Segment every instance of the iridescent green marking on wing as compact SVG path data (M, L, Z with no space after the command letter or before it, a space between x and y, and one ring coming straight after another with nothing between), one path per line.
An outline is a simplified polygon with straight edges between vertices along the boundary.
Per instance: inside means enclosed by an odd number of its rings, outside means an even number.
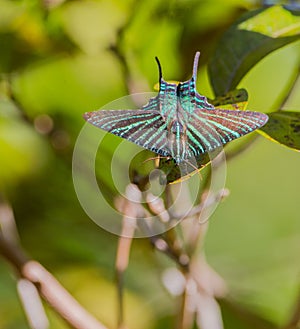
M114 131L118 132L121 131L121 134L125 133L133 129L134 128L138 127L142 130L145 126L150 125L160 117L158 116L156 117L142 121L138 121L130 124L124 127L118 127L112 130L111 132L114 133ZM138 133L141 131L136 129L135 130L134 134ZM135 119L141 118L139 117L135 117ZM138 137L141 138L142 138L143 135L142 135ZM142 117L143 119L145 118L143 117Z
M221 116L217 114L209 114L209 116L214 118L214 120L209 120L213 122L218 122L217 119L222 119L222 122L226 121L231 124L235 125L235 127L239 126L237 131L235 131L237 138L243 135L244 132L244 134L252 131L262 124L260 124L261 119L257 119L253 116L248 116L249 111L230 111L233 112L237 112L233 114L228 113L229 110L224 110L225 114L225 116ZM223 128L226 125L222 124ZM254 112L249 112L252 113Z
M158 128L155 133L151 135L147 141L148 142L145 142L143 146L147 148L152 142L153 141L154 141L153 144L159 144L162 140L166 138L166 136L164 136L164 132L166 135L167 126L168 125L164 124Z
M148 135L149 131L150 130L146 130L144 133L145 134L140 135L137 139L135 139L136 142L140 142L138 141L143 140L144 145L148 143L146 142L144 142L144 137ZM160 120L160 116L158 116L152 119L147 121L145 125L146 126L151 125L154 121L158 121L159 118ZM155 133L151 135L151 140L153 137L154 136L159 133L160 129L164 128L162 127L164 126L159 126L155 132ZM143 130L145 130L145 127L143 127Z
M160 91L157 97L158 99L159 107L161 114L164 118L166 120L167 124L169 123L171 118L176 115L177 93L176 95L177 86L174 84L169 84L166 82L161 78L160 83Z
M105 129L109 129L117 123L119 125L123 122L127 123L126 122L130 121L128 117L128 113L125 112L127 111L121 111L117 110L119 111L114 111L115 113L110 113L115 115L113 119L108 120L107 114L113 111L99 111L99 114L97 118L93 121L97 124L101 124L102 129L107 130ZM145 119L145 118L153 116L153 113L139 113L141 114L136 114L132 115L131 113L131 120ZM121 112L120 113L116 113L117 112ZM102 125L101 123L103 121Z
M199 132L195 126L191 123L188 123L188 128L194 135L197 140L198 137L198 146L196 143L196 145L198 148L202 141L202 144L206 152L211 150L220 145L219 139L210 132L206 129L207 127L207 125L206 124L206 128L202 127L202 129L204 132L204 134Z
M197 139L193 136L191 132L188 129L187 134L188 139L193 143L190 143L189 142L189 147L191 150L194 156L195 156L201 153L205 153L205 151L201 143L199 143ZM193 144L198 148L196 150L193 145Z
M214 126L222 130L224 130L229 133L232 134L237 138L241 135L239 133L231 129L226 127L225 125L221 124L220 123L216 121L212 121L199 116L195 113L194 112L193 116L195 119L200 121L206 124L206 125L210 125L211 128L213 129L211 125L215 125ZM220 136L221 139L224 137Z

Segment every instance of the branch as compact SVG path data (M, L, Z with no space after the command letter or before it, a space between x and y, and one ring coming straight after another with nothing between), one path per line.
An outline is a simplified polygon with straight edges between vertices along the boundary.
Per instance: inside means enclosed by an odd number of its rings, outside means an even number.
M61 285L42 265L35 261L29 261L22 267L22 276L35 284L43 298L47 301L66 322L74 328L79 329L103 329L107 328L103 325L83 308Z
M205 329L215 328L219 329L223 328L220 310L215 297L226 295L227 289L223 279L207 264L202 249L199 253L199 246L202 247L204 238L206 231L206 225L200 225L199 220L199 215L208 208L228 195L228 189L223 189L211 196L208 200L205 196L206 190L201 193L200 203L196 206L191 205L191 210L184 216L169 212L170 220L177 219L184 219L181 223L182 235L181 240L176 230L171 230L165 233L164 239L157 237L151 237L151 240L158 250L166 254L175 261L185 279L185 286L181 295L181 302L178 311L178 329L188 329L193 327L195 319L198 326ZM167 186L165 197L167 208L171 202L171 188L174 186ZM177 201L179 204L189 202L188 193L182 193L183 199ZM156 204L152 204L152 209L155 213L159 212L160 208L155 209ZM174 293L166 287L172 295ZM186 261L182 263L183 258Z
M132 219L136 219L139 214L139 205L129 201L133 199L132 194L137 194L138 190L135 185L129 184L126 189L125 194L125 198L120 199L118 205L119 211L123 214L122 225L122 231L119 238L115 265L118 297L119 308L118 313L118 329L125 328L124 319L124 302L123 293L124 273L128 266L131 247L132 241L134 234L136 225L136 221L132 221Z
M181 297L182 297L180 309L180 311L178 315L179 317L178 324L178 328L181 329L186 329L191 328L193 327L194 317L194 309L191 307L192 303L191 299L191 295L189 291L189 286L191 282L186 278L186 286L183 293Z
M10 244L4 239L2 233L0 236L0 252L4 258L12 264L17 272L24 278L33 283L36 287L41 295L66 322L74 328L79 329L105 329L106 327L99 322L81 306L41 264L33 260L29 260L21 249L16 248L16 246Z
M39 263L29 258L18 242L17 244L14 239L7 238L5 233L4 226L1 225L0 238L0 253L13 267L19 276L34 284L40 294L48 303L72 328L79 329L106 329L106 327L84 309L54 277ZM0 224L3 223L3 219L12 214L12 211L8 212L2 210L4 209L8 210L8 205L0 203Z

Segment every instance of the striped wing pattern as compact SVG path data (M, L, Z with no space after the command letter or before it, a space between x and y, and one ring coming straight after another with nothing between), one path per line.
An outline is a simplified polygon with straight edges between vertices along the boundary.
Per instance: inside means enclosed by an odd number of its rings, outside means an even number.
M160 81L160 90L158 95L155 99L157 102L157 107L159 110L161 114L165 119L167 121L168 121L175 116L176 116L176 105L178 97L177 94L177 85L172 83L168 83L162 79ZM147 109L151 104L151 99L149 103L146 106Z
M172 157L177 164L193 156L197 156L213 150L235 139L245 135L264 125L268 119L268 115L258 112L230 110L216 108L208 102L206 97L196 92L196 80L198 60L201 53L197 52L195 56L192 79L176 84L168 83L163 80L160 64L158 60L160 79L160 90L157 97L150 99L149 103L138 110L103 110L85 113L84 118L90 123L106 131L128 140L144 148L166 157Z
M206 97L199 94L196 90L195 82L195 78L193 76L190 80L180 83L178 93L180 96L180 102L183 109L189 114L194 112L195 107L201 109L214 109L214 106L208 102Z
M187 125L187 133L188 143L191 151L194 156L198 156L200 154L211 151L231 141L247 134L264 125L268 121L268 116L260 112L244 111L236 111L220 109L196 109L191 115Z
M159 112L152 109L147 111L145 106L142 110L101 110L93 112L87 112L84 116L85 120L95 126L113 134L128 140L138 145L151 151L166 157L170 157L171 155L168 148L167 129L166 123L163 119ZM150 101L151 107L153 106Z

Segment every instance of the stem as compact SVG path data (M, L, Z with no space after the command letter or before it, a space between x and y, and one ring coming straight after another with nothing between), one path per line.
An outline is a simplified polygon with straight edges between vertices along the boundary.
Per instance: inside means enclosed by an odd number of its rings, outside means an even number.
M188 283L186 283L186 286L184 291L182 295L180 310L179 315L178 325L178 329L185 329L192 328L193 324L194 316L194 312L191 312L189 303L190 305L188 289L187 287ZM186 280L188 281L187 275L185 275Z
M0 254L12 265L18 276L23 278L34 284L39 293L48 304L74 329L106 329L106 327L84 309L54 277L39 263L31 259L26 254L19 243L16 242L17 239L12 239L6 236L5 228L2 224L0 234ZM0 217L1 223L9 220L13 222L12 212L3 211L3 209L11 208L6 204L0 202ZM11 218L5 218L9 214Z
M123 218L122 236L119 238L117 251L116 262L115 266L116 270L117 293L118 295L118 328L123 328L124 326L124 273L128 266L131 246L132 242L132 237L128 237L129 235L133 236L134 232L132 225L128 225L125 218Z
M76 329L104 329L107 328L103 325L84 309L48 271L39 263L33 260L29 260L23 250L5 240L2 233L0 235L0 252L5 259L11 264L20 276L26 279L35 285L40 294L63 319L72 327Z
M132 3L131 7L132 7L131 13L129 16L127 20L124 24L118 31L116 41L115 43L110 45L109 50L113 52L113 53L119 61L120 62L123 73L125 84L126 90L127 88L127 93L130 94L136 92L132 86L132 82L131 75L128 63L126 57L123 52L122 49L122 41L124 40L124 36L127 30L133 22L137 12L138 12L138 7L140 3L138 0L137 0Z
M18 294L30 328L35 329L49 329L49 321L47 317L46 312L43 306L40 295L35 285L31 282L26 279L22 278L17 281L17 288Z
M42 265L35 261L29 261L22 267L22 276L33 283L34 283L38 290L42 296L68 324L77 329L105 329L106 327L84 309L61 285Z
M169 246L176 245L176 251L179 260L184 254L188 262L186 267L179 267L186 280L186 287L182 294L180 307L178 311L179 317L179 329L188 329L193 327L196 314L198 319L202 317L205 328L209 328L208 317L201 316L206 312L202 308L203 304L200 301L210 300L210 305L209 309L210 313L210 319L214 319L214 323L218 323L218 329L223 327L219 308L215 300L215 296L224 296L227 290L224 282L207 263L202 248L203 242L207 229L207 225L200 225L198 217L201 212L206 210L206 206L210 206L217 202L222 198L228 195L228 189L223 189L214 195L208 200L202 201L208 187L210 179L206 180L204 189L199 196L200 202L197 206L192 207L188 214L184 218L180 225L182 229L183 236L181 244L178 243L178 235L174 237L175 230L170 231L166 236L166 240ZM172 186L170 186L166 193L166 197L170 199ZM177 202L190 202L186 199L187 194L183 193L183 200L177 200ZM171 219L175 218L170 214Z
M116 259L115 265L116 275L116 279L118 299L118 328L120 329L125 327L124 320L124 273L128 266L131 247L136 227L136 220L139 216L140 212L140 208L139 204L132 202L134 195L137 196L137 192L139 194L138 198L141 198L141 191L138 190L137 186L133 184L129 184L126 189L125 194L125 198L121 200L123 203L120 210L123 215L122 224L122 231L118 243ZM136 219L133 222L132 219Z

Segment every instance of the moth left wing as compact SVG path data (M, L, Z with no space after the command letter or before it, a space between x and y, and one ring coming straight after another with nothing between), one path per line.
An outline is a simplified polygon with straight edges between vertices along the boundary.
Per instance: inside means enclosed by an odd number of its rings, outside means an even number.
M249 111L240 111L220 109L213 108L215 109L196 109L190 116L187 125L187 135L190 149L194 156L211 151L235 139L243 136L263 126L268 120L268 116L264 113Z
M163 118L158 111L148 110L144 108L137 110L102 110L84 113L85 120L95 126L120 137L130 141L144 148L163 156L170 157L170 152L168 147L167 130L167 125Z

